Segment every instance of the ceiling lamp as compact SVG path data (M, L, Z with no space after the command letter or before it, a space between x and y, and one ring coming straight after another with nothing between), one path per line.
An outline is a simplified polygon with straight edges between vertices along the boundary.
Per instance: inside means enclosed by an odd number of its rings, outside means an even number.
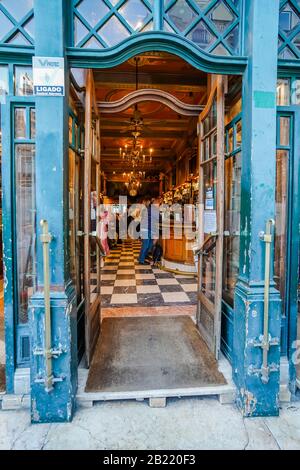
M153 149L144 150L143 146L134 136L129 145L127 143L124 148L120 147L119 151L123 161L128 163L134 168L140 167L148 163L152 163L152 159Z
M152 163L152 156L153 150L151 147L149 150L145 151L140 141L138 140L141 134L144 123L142 115L138 108L138 104L135 104L134 113L130 120L130 125L132 138L130 144L126 144L124 148L119 148L120 155L124 161L127 161L133 168L137 168L137 167L147 163ZM140 57L135 57L136 73L136 90L138 90L138 64L140 60Z
M130 196L135 197L137 194L142 185L141 179L145 178L145 172L141 171L137 172L131 171L133 172L127 173L129 174L123 173L124 178L127 178L127 181L125 183L126 186Z

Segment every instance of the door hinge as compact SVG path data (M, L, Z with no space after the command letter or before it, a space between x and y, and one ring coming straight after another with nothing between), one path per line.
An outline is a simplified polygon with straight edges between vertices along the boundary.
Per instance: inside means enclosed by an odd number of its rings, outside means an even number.
M268 383L269 379L269 374L274 372L278 372L280 368L278 364L274 363L273 363L266 367L262 366L261 368L257 368L254 364L251 364L248 368L248 374L251 375L257 375L261 376L261 379L264 384ZM263 379L267 376L267 380Z

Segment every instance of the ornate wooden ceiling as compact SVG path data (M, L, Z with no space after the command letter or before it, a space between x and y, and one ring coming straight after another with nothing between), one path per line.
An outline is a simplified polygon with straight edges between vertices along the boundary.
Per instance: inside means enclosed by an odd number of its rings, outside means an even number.
M147 101L137 104L144 120L144 126L140 138L144 148L153 148L153 162L145 167L145 171L153 174L168 170L175 163L176 159L186 146L191 145L196 133L196 124L197 118L179 114L160 102ZM193 105L202 105L206 103L207 89L207 74L197 70L177 57L161 53L155 53L142 56L139 62L138 75L138 88L164 90L182 102ZM115 179L117 175L129 170L120 157L119 148L130 142L131 135L130 122L134 110L133 106L121 112L109 114L102 114L101 119L102 168L104 172ZM133 59L108 71L98 70L94 72L97 102L114 102L121 99L136 89L136 77L135 62Z

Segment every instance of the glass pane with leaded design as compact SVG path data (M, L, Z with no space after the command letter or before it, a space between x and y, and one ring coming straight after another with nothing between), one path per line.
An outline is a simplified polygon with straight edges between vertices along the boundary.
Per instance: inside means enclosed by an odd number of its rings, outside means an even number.
M185 0L177 0L175 4L168 10L167 16L177 28L181 32L185 30L197 17L196 13L188 4Z
M297 58L296 54L287 46L279 53L279 58L284 59L288 59L286 60L293 59Z
M293 39L293 41L292 41L295 46L296 46L299 51L300 51L300 31Z
M299 12L295 10L295 9L289 1L280 12L279 19L279 29L287 35L290 35L294 30L300 23L300 16Z
M28 20L24 26L23 26L26 32L34 39L35 35L35 26L34 17L32 17L29 21Z
M14 36L7 41L10 44L25 46L31 45L30 44L30 42L26 39L24 35L19 32L17 32Z
M21 21L33 8L33 0L0 0L0 4L4 7L11 16L18 21Z
M234 14L231 11L225 4L222 0L221 2L218 2L216 6L209 12L208 16L219 32L222 33L232 24L235 18Z
M113 46L119 43L128 37L130 34L125 27L114 14L105 24L104 26L100 28L97 32L104 40L108 46Z
M198 45L201 49L205 50L209 48L216 40L217 39L216 37L210 30L203 20L201 20L190 32L187 36L187 38Z
M12 30L14 25L13 24L5 15L1 10L0 12L0 39L2 39Z
M76 47L87 35L88 35L89 31L77 17L75 15L74 24L74 41Z
M82 0L77 7L77 9L87 22L93 27L110 11L109 7L101 0Z
M211 51L212 54L220 56L228 56L229 54L228 50L220 43Z
M93 36L82 46L86 49L96 49L103 48L102 44Z
M206 9L212 2L212 0L194 0L197 5L202 11Z
M226 43L234 53L238 54L239 52L239 25L235 26L226 37L225 41Z
M152 31L153 29L153 21L150 21L149 23L140 30L140 32Z
M119 12L130 26L135 30L140 30L147 20L150 19L150 13L148 9L145 5L141 0L128 0L119 10Z

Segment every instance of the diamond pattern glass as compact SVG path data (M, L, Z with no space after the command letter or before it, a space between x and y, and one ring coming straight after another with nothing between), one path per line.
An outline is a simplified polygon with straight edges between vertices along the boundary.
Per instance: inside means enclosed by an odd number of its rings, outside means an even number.
M188 4L185 0L178 0L168 11L167 15L180 32L184 31L195 19L197 16L195 12Z
M220 44L215 48L213 49L211 53L215 55L222 56L228 56L229 54L228 50L221 44Z
M149 11L143 3L139 0L128 0L119 10L119 11L123 17L131 27L135 30L140 30L150 15Z
M30 42L19 32L18 32L7 42L10 44L26 46L30 45Z
M234 7L238 8L241 0L163 0L163 7L162 30L168 33L176 34L185 37L207 52L222 55L237 55L240 51L240 32L239 15ZM112 47L134 34L143 33L147 31L153 31L154 27L153 19L158 3L153 0L81 0L75 1L74 14L74 46L87 48Z
M35 28L34 17L33 17L27 22L26 23L24 27L25 31L33 38L35 37Z
M294 0L293 2L289 1L283 5L280 11L279 18L279 39L278 37L279 58L288 60L295 59L300 59L300 0Z
M119 21L115 15L107 21L103 27L98 30L98 34L102 37L109 47L111 47L119 43L128 37L129 33L123 24Z
M237 26L227 35L226 40L226 44L231 48L234 53L238 54L239 52L239 27Z
M205 50L214 43L217 38L216 37L212 32L210 32L204 21L201 20L191 31L187 36L190 40L197 44L201 49Z
M108 6L101 0L82 0L82 2L76 7L79 12L92 27L94 27L109 11Z
M153 23L152 21L150 22L144 27L142 29L140 32L145 32L154 30L153 29Z
M5 42L10 44L26 46L33 44L34 34L34 20L32 11L33 9L33 0L0 0L0 5L2 9L0 11L0 41L4 42L3 39L11 33L13 36L9 37ZM17 30L16 33L14 29L16 23L20 23L26 32L32 39L27 39L26 35L23 35L21 31Z
M297 58L295 54L290 50L288 46L287 45L279 55L279 58L284 59L293 59Z
M1 39L9 33L9 32L13 27L13 23L6 17L2 11L0 11L0 37Z
M224 2L221 2L216 5L216 7L211 10L208 16L220 33L222 33L233 23L234 19L235 19L233 14L229 9L229 8L225 6Z
M85 43L83 47L86 49L96 49L103 48L103 47L97 39L93 36Z
M286 35L290 35L294 30L300 23L300 16L294 9L291 5L289 2L280 12L279 19L279 26L280 30L284 32Z
M211 2L213 0L195 0L195 2L201 10L205 10Z
M26 16L33 7L33 0L1 0L0 2L11 15L14 18L19 22L20 21Z
M293 43L298 49L300 52L300 32L294 37L293 42Z
M74 36L75 46L77 46L81 41L85 37L86 37L89 31L77 17L75 17L74 24Z

